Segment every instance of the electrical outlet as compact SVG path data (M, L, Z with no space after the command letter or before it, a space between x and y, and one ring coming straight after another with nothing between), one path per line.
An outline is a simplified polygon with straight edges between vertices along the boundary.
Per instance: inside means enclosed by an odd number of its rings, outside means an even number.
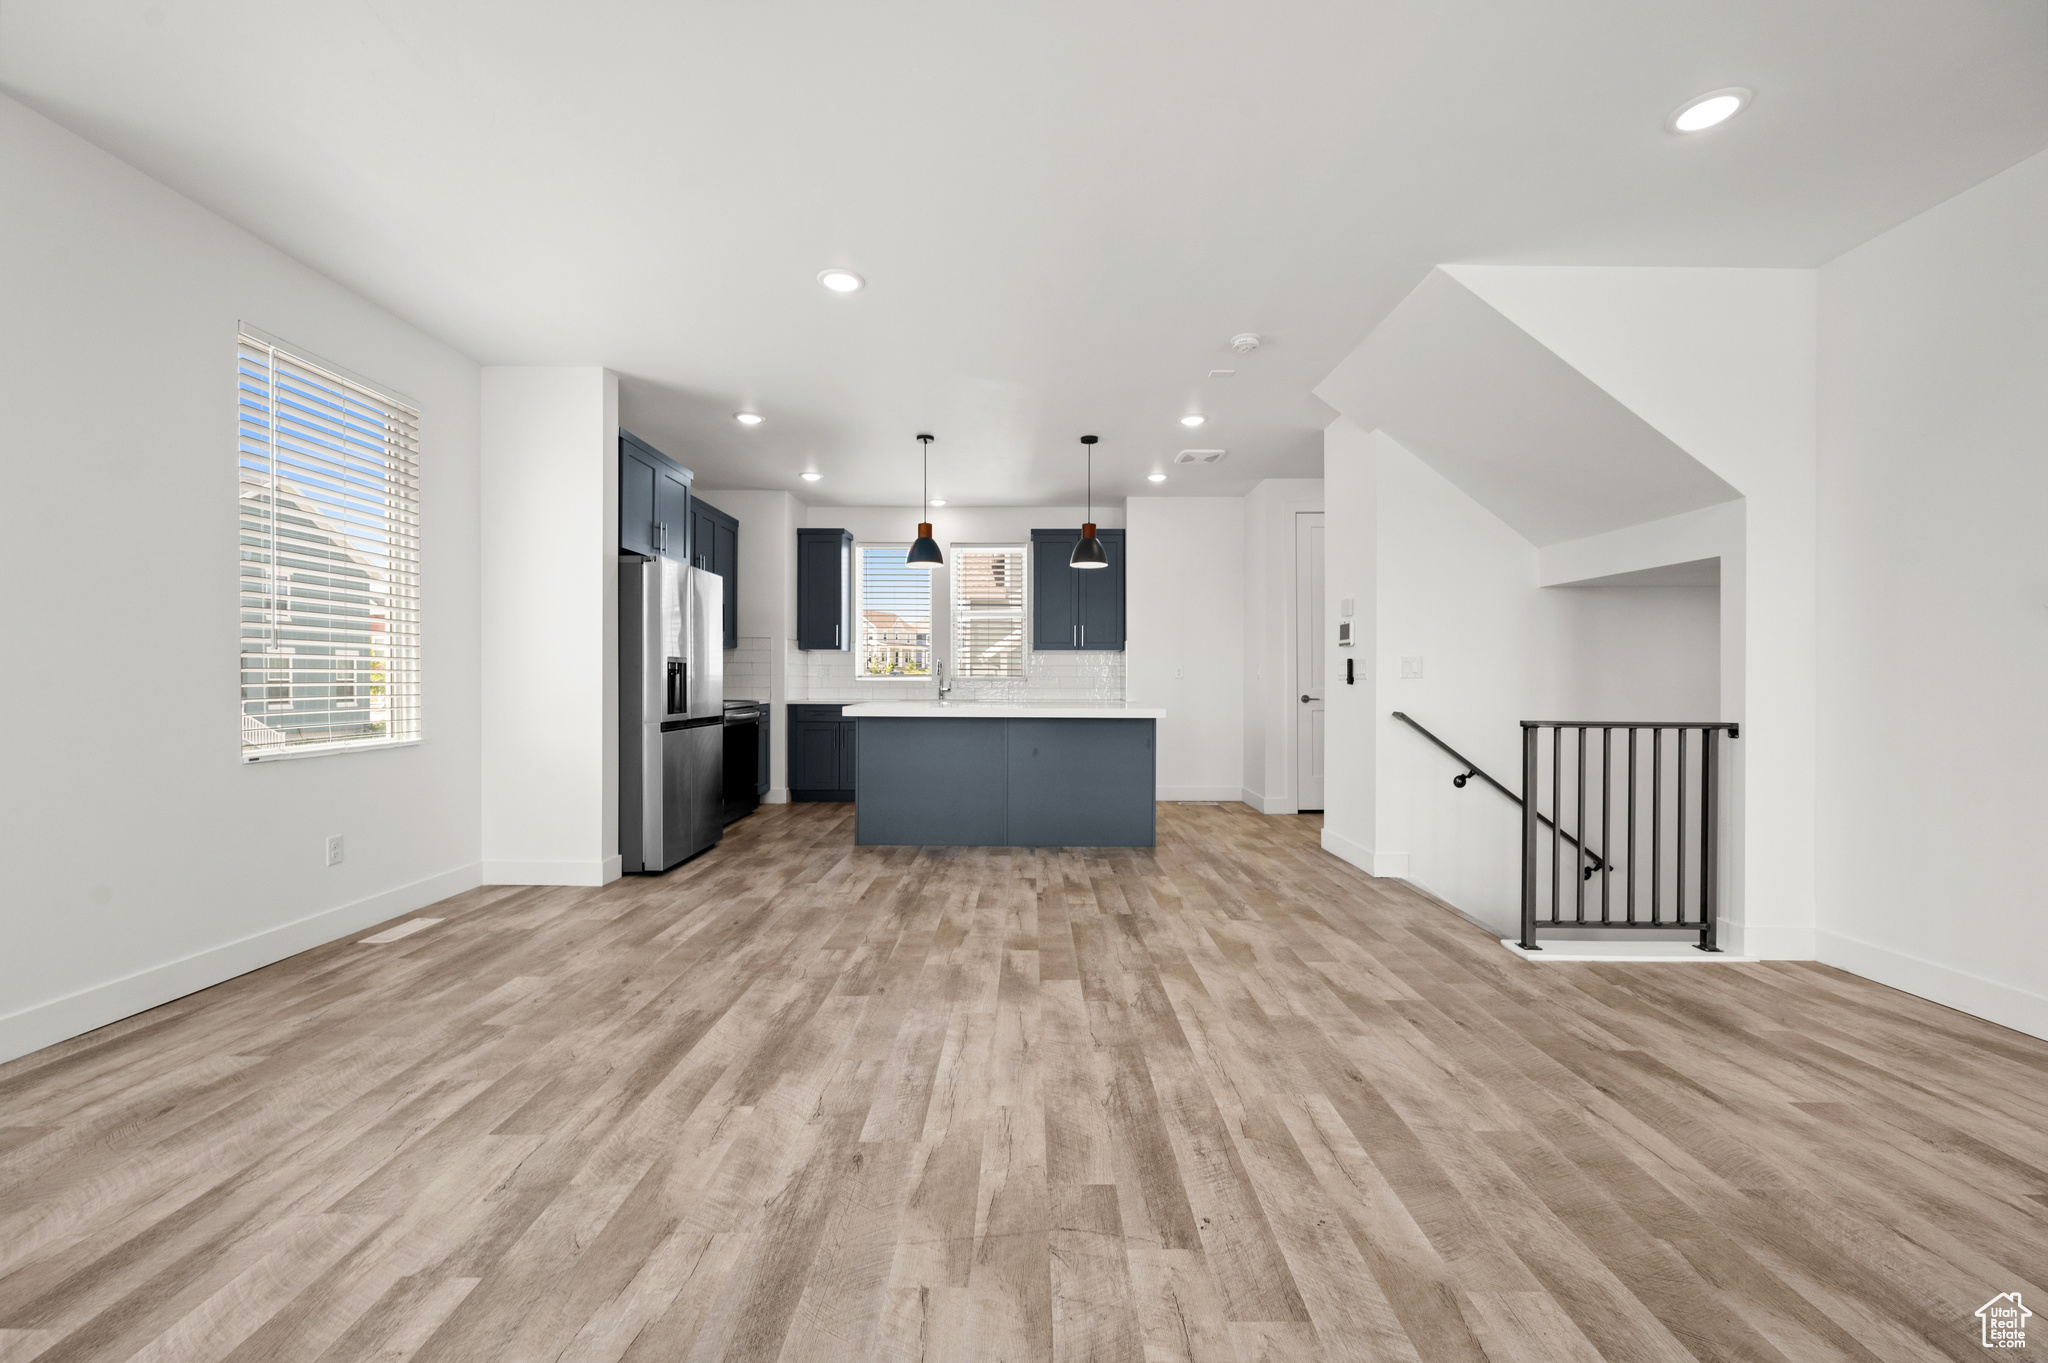
M1411 656L1401 658L1401 679L1421 679L1424 674L1423 658L1419 656Z
M325 864L330 867L341 864L344 860L344 839L342 835L333 835L326 838L325 851Z

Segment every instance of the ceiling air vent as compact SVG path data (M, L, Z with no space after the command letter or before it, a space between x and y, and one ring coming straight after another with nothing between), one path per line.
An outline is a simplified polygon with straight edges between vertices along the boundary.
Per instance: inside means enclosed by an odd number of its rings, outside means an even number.
M1175 458L1174 462L1181 465L1198 464L1207 465L1217 463L1227 452L1221 449L1189 449L1181 451Z

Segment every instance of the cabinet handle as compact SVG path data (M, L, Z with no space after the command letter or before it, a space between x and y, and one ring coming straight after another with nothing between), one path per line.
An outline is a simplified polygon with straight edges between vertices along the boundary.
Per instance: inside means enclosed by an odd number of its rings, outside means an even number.
M1077 625L1072 627L1070 639L1070 645L1075 648L1079 648L1079 626Z
M835 623L834 632L834 649L842 647L841 636L843 627Z
M1085 649L1085 623L1079 627L1079 642L1081 647Z
M656 546L659 551L666 552L666 532L667 528L665 523L657 522L655 526L656 534Z

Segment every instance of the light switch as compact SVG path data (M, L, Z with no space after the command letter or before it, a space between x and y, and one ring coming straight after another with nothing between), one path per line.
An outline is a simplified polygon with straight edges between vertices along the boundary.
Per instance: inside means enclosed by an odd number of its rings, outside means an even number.
M1342 598L1339 603L1341 617L1351 617L1354 613L1354 598Z
M1406 679L1420 679L1424 676L1423 658L1419 656L1406 656L1401 659L1401 678Z

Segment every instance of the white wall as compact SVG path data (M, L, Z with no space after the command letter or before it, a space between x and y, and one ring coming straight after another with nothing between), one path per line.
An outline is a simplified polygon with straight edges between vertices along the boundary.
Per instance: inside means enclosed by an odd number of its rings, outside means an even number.
M2040 1036L2048 1036L2048 917L2038 856L2048 837L2048 708L2043 704L2048 665L2048 494L2048 154L2035 157L1845 255L1820 271L1820 959Z
M1126 660L1128 696L1133 703L1166 707L1167 717L1159 722L1158 783L1160 800L1237 800L1243 794L1244 506L1242 498L1132 497L1126 501L1128 559Z
M951 566L954 544L1028 544L1031 529L1080 525L1085 512L1081 506L931 508L922 513L914 507L813 507L805 513L809 527L847 529L854 535L856 554L863 543L910 543L921 517L928 520L948 562L932 570L934 601L933 637L936 656L951 666L953 657L950 614ZM1027 652L1024 679L953 679L955 700L1122 700L1125 695L1126 654L1107 650L1047 651ZM857 676L853 651L791 651L791 699L843 703L931 696L936 689L934 680L878 680ZM1122 510L1099 505L1094 508L1097 523L1106 529L1124 526Z
M491 367L482 372L483 553L483 863L487 884L603 885L620 875L617 835L617 376L597 367Z
M1245 702L1242 800L1268 815L1297 813L1296 748L1303 687L1297 674L1298 620L1296 589L1296 515L1323 511L1323 482L1319 479L1268 479L1256 484L1244 499L1244 633L1242 674ZM1334 648L1334 626L1324 622Z
M1332 604L1350 597L1354 603L1352 649L1330 647L1326 653L1326 755L1325 812L1320 844L1326 849L1374 875L1400 873L1378 865L1374 842L1378 817L1377 793L1379 682L1376 667L1378 544L1377 447L1386 437L1364 431L1347 418L1338 417L1324 434L1324 478L1326 529L1325 592ZM1353 664L1354 678L1347 683L1346 662Z
M1348 559L1330 579L1331 596L1372 586L1371 630L1362 625L1358 671L1378 681L1345 688L1341 660L1333 667L1330 769L1345 779L1331 790L1324 845L1378 875L1402 875L1503 933L1513 932L1519 912L1519 814L1513 803L1481 784L1453 787L1457 763L1391 715L1403 711L1515 790L1520 784L1522 719L1711 719L1717 714L1720 688L1718 592L1710 587L1542 587L1536 547L1384 433L1363 439L1334 426L1326 439L1331 547L1366 544L1376 557L1370 574ZM1421 658L1422 677L1403 677L1402 661ZM1362 769L1374 783L1369 798L1353 774Z
M478 369L473 363L3 96L0 100L0 382L9 513L0 546L9 598L0 703L8 717L0 770L0 1059L12 1058L478 884ZM414 747L245 765L238 757L234 337L243 320L420 403L424 743ZM346 862L324 866L324 837L345 836Z
M1814 859L1816 691L1815 274L1812 270L1582 267L1450 266L1445 270L1744 495L1743 556L1723 564L1722 597L1740 623L1740 665L1723 664L1722 717L1741 721L1743 737L1725 746L1725 945L1750 954L1803 960L1815 954Z

